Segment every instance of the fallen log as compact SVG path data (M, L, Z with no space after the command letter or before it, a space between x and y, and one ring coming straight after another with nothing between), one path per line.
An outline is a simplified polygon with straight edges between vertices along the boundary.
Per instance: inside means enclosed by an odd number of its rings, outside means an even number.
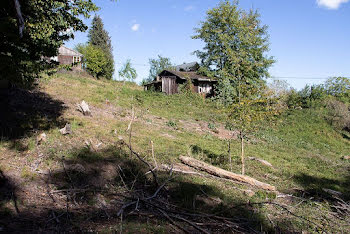
M269 184L261 182L255 179L248 176L233 173L217 167L213 166L201 161L197 160L196 159L184 156L180 156L179 158L181 162L187 165L202 171L204 171L212 175L214 175L221 178L224 178L241 182L246 183L265 190L276 191L276 187Z

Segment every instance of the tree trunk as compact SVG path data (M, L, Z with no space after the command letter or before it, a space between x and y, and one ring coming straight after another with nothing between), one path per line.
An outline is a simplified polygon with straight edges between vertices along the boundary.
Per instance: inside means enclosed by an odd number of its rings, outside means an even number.
M197 160L196 159L184 156L180 156L179 158L181 162L187 165L202 171L204 171L212 175L217 176L221 178L229 179L235 181L246 183L266 190L274 191L276 190L275 186L261 182L251 177L233 173L223 169L213 166L201 161Z
M246 174L245 173L245 167L244 152L244 138L242 133L240 133L241 143L241 155L242 171L242 175Z
M232 171L232 165L231 150L231 139L229 139L228 144L228 154L230 166L230 170Z

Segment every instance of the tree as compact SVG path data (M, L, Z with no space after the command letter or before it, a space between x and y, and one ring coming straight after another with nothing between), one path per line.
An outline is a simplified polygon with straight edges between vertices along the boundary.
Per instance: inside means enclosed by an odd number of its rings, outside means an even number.
M40 72L52 64L43 59L56 56L59 48L64 42L74 37L74 31L85 31L87 27L80 16L88 18L92 12L98 9L94 3L90 0L45 0L33 0L29 1L21 0L15 0L13 1L5 0L0 2L0 15L1 19L0 24L0 62L0 68L2 72L1 79L7 79L14 83L25 85L30 85Z
M123 66L119 71L119 76L127 79L130 81L134 81L132 80L136 79L137 75L136 69L133 68L131 64L131 61L129 60L127 60L125 64Z
M105 68L108 64L108 60L103 50L100 48L91 44L85 44L87 45L82 44L77 44L76 49L84 56L83 59L82 63L86 70L92 75L97 78L101 78L100 77L105 75Z
M240 97L253 92L244 93L240 90L240 86L244 85L247 89L256 87L261 89L265 84L264 78L268 76L268 68L274 63L274 59L265 55L269 48L269 39L266 25L261 25L259 12L251 10L247 12L238 8L238 1L223 1L215 8L209 10L205 21L201 22L200 27L195 29L196 34L191 38L196 39L201 39L205 45L202 51L197 50L194 53L201 59L202 65L215 74L219 81L219 85L217 88L219 92L218 99L225 100L228 96L233 99L224 101L227 105L236 101L239 101Z
M107 32L104 28L104 25L100 16L96 15L95 16L92 21L92 25L90 31L89 29L88 39L89 37L88 43L94 46L99 48L103 51L105 56L107 60L107 64L106 65L103 69L103 76L108 79L112 79L112 78L114 71L114 64L113 51L111 43L111 39Z
M149 59L150 68L149 75L149 76L146 81L148 82L152 82L157 76L160 72L167 69L172 70L174 66L171 62L170 58L163 57L159 55L158 54L158 58L154 59Z
M341 101L346 103L350 103L350 79L345 77L335 77L328 79L325 83L325 87L327 94L335 97Z
M247 85L242 85L241 88L247 95L242 97L241 98L240 102L232 104L228 109L230 118L233 125L238 129L241 143L241 154L242 174L245 175L245 151L244 144L248 133L257 130L261 126L261 122L269 119L278 114L278 110L275 109L275 102L277 101L266 92L261 92L261 95L251 98L253 94L249 92L257 93L258 91L256 87L252 88Z

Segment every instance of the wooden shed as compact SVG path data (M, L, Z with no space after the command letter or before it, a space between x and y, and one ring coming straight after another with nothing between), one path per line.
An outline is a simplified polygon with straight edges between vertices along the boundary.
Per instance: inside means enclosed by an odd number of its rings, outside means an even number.
M81 62L82 62L83 55L80 53L74 50L69 48L62 45L59 49L58 52L58 56L52 58L50 59L59 62L59 64L68 65L74 65L73 68L74 69L81 70L82 68Z
M153 82L144 85L144 90L152 90L162 92L168 95L179 93L179 89L180 85L186 83L187 79L191 79L193 86L193 92L201 94L205 96L214 96L214 85L218 81L205 76L199 75L195 71L187 72L179 71L163 70Z

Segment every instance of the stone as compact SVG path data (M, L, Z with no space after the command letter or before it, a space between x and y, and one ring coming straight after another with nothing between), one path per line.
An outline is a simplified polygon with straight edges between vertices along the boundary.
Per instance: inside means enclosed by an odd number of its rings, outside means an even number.
M46 142L47 140L47 135L45 133L41 133L38 137L37 135L37 144L41 144L42 142Z
M71 125L68 123L66 123L65 127L59 130L59 132L63 135L71 134L72 133L71 129Z
M91 116L91 112L87 103L83 100L81 104L78 104L78 108L80 112L81 111L84 115L89 116Z

